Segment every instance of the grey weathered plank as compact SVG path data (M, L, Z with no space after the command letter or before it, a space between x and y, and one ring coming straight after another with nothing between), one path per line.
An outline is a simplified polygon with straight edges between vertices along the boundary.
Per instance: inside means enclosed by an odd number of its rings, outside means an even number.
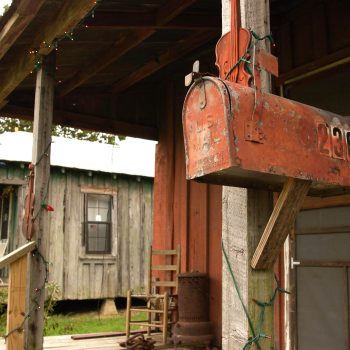
M129 203L130 201L129 210L129 233L130 241L129 239L130 272L130 283L133 290L137 292L137 287L140 287L140 274L141 276L140 255L144 254L141 250L140 239L140 222L141 224L140 215L140 194L139 190L140 186L138 182L129 181Z
M118 291L119 295L126 295L127 290L130 288L130 277L129 250L129 237L128 233L129 229L129 217L128 213L129 209L129 188L128 181L123 178L118 178L118 214L117 218L118 222L117 224L118 244L118 275L117 279L118 283Z

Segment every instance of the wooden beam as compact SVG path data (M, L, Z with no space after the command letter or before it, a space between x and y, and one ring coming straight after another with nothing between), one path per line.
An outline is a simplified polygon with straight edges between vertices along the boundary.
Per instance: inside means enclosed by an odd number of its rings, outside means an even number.
M52 120L53 114L54 88L55 56L56 55L52 54L43 58L42 66L37 73L34 114L33 133L32 162L34 165L34 200L33 221L33 238L37 243L37 247L38 253L30 257L28 292L29 303L27 311L30 315L27 323L26 336L26 349L31 350L41 350L43 346L45 283L47 276L47 267L49 243L48 241L49 229L49 220L48 213L42 209L42 204L47 201L49 190L51 139Z
M313 197L307 196L304 201L302 207L302 209L317 209L330 207L349 206L350 204L350 194L346 194L348 195L343 195L328 197Z
M71 127L100 132L104 132L122 136L128 136L157 141L158 139L158 130L154 127L135 124L111 119L103 118L96 116L77 113L56 109L53 113L53 120L54 124ZM1 112L1 116L29 120L33 120L33 110L29 108L25 108L12 105L7 105Z
M140 81L156 72L161 69L165 66L177 60L185 55L197 47L204 44L219 34L215 31L201 31L190 36L186 39L172 46L164 53L159 56L157 60L152 60L142 65L142 67L126 77L112 85L112 92L117 93L123 91Z
M119 12L106 12L98 11L95 15L95 17L86 19L84 23L87 28L94 30L130 30L141 29L164 30L211 30L220 29L220 18L216 14L200 13L189 13L181 14L177 17L169 22L162 24L156 24L154 13L149 13L141 12L137 13Z
M0 259L0 269L5 267L11 264L36 248L36 242L32 241L20 247L1 258Z
M326 71L334 68L340 65L344 65L350 62L350 47L345 48L337 51L325 56L323 56L310 62L298 67L294 68L287 72L280 74L277 80L277 85L287 85L293 82L296 82L303 79L311 77Z
M6 70L0 77L0 104L22 81L25 77L33 71L37 58L35 54L29 52L35 48L39 49L39 53L43 55L48 55L54 48L54 46L47 46L57 38L63 36L65 32L69 32L96 6L96 2L93 0L77 0L73 1L69 0L65 0L57 14L54 14L54 18L49 18L46 23L43 24L41 28L32 39L30 44L19 54L13 60Z
M0 32L0 59L5 55L19 36L27 27L31 22L38 12L43 4L44 4L45 0L22 0L18 3L17 7Z
M253 335L258 333L257 325L260 321L261 309L253 300L268 302L273 295L275 287L273 270L253 270L250 265L251 258L272 211L272 194L267 191L251 190L223 186L222 218L222 240L235 276L243 302L246 306L254 327L250 328L238 294L228 270L228 265L224 259L223 266L222 307L223 321L222 337L224 349L242 349ZM243 27L251 28L261 36L270 33L269 8L269 1L258 1L242 0L236 2L241 4L241 23ZM263 339L259 340L260 349L265 350L272 349L274 345L274 318L273 307L266 307L262 328L264 333L272 337L272 339ZM230 4L233 4L233 0L222 0L224 33L228 31L230 26ZM268 77L264 75L262 79L262 89L266 92L271 91ZM268 43L261 42L257 45L269 51ZM258 349L257 344L252 344L251 349Z
M81 70L75 73L73 77L62 83L57 91L57 95L61 97L67 94L85 82L97 73L102 70L134 48L153 34L155 33L155 29L146 29L139 31L132 31L114 43L110 49L95 59ZM155 23L158 25L163 25L171 20L181 13L185 9L194 3L197 0L168 0L165 5L157 10L155 14Z
M311 185L311 181L289 178L284 185L283 189L277 201L271 216L269 220L253 256L251 264L252 268L257 269L268 269L272 268L275 261L282 248L287 237L293 228L296 217L299 212Z

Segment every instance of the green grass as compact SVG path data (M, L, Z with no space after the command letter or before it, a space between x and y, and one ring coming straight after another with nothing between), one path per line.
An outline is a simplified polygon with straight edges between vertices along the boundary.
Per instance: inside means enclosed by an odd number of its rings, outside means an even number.
M125 314L109 317L102 316L100 317L95 313L93 314L79 314L57 315L48 316L45 326L45 335L49 336L56 335L82 334L87 333L109 332L114 331L125 331ZM6 331L6 317L0 319L0 334L3 335ZM145 314L133 314L133 320L140 320L145 319ZM136 327L131 329L137 329Z

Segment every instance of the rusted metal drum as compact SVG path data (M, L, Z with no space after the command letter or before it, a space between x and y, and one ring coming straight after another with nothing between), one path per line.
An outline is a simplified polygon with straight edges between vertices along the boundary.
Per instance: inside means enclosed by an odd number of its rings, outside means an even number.
M187 178L210 183L252 188L258 188L279 191L288 176L313 181L309 194L314 195L336 195L350 192L350 118L341 116L277 96L256 91L252 88L226 81L213 77L203 77L195 82L188 91L183 108L183 126L185 142Z
M212 332L212 326L209 320L209 286L208 277L206 274L197 272L192 272L188 273L183 273L178 275L178 302L179 320L175 325L173 329L173 340L176 345L180 344L193 345L199 345L209 346L210 343L213 337Z

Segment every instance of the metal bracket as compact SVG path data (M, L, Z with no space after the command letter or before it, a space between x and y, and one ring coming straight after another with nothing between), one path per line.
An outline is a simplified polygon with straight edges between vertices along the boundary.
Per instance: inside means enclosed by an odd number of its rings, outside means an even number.
M259 122L253 120L251 121L246 122L245 127L245 140L253 142L262 143L266 142L265 141L265 135L263 132L261 127L259 126Z
M263 97L261 89L261 70L263 69L272 74L278 77L278 61L276 57L270 54L263 50L258 50L253 53L254 57L254 82L255 86L254 107L252 115L252 120L247 122L245 126L245 140L258 143L264 143L266 138L261 126L261 115L263 108Z
M189 86L194 82L199 81L202 75L199 73L200 63L197 59L193 64L192 72L185 76L185 86ZM198 86L200 90L199 100L200 106L199 104L200 109L204 109L206 105L207 101L206 100L205 86L204 82L203 82L198 85Z
M291 257L291 269L294 269L294 266L297 266L301 264L301 262L299 261L295 261L293 257Z
M200 64L199 60L196 60L193 64L192 72L190 73L185 76L185 85L186 87L191 85L194 81L200 77L200 76L199 72Z
M199 99L199 103L200 109L204 109L206 105L207 102L206 99L205 85L204 81L202 81L199 86L200 92Z

